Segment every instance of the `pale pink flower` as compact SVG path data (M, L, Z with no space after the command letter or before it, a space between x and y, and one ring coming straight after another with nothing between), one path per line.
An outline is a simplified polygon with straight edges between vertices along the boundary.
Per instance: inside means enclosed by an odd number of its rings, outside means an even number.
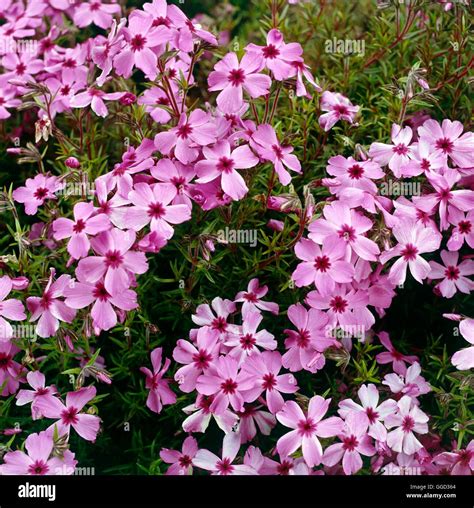
M180 339L173 351L173 357L176 362L185 365L176 371L175 379L179 384L181 392L189 393L196 388L196 381L201 374L206 372L211 364L218 358L220 346L219 335L219 331L210 327L206 326L199 329L195 340L195 345L187 341Z
M149 409L156 413L160 413L164 405L174 404L176 401L176 396L169 386L170 379L163 379L164 374L168 371L170 364L170 359L166 358L162 365L162 348L155 348L151 353L151 360L153 368L153 372L146 367L141 367L140 371L146 375L146 388L150 390L147 399L146 404Z
M466 318L461 321L459 328L461 335L473 346L466 348L462 349L454 354L451 360L453 365L459 370L466 370L474 368L474 319L470 318Z
M283 366L293 372L303 369L314 373L324 366L325 360L323 353L325 349L338 343L327 333L328 318L327 314L315 309L307 310L302 304L298 303L289 307L288 312L288 318L297 330L285 329L284 332L287 336L285 343L287 350L282 359Z
M441 237L440 233L430 227L425 227L420 222L416 222L409 220L405 220L394 226L392 232L396 239L399 243L394 247L384 252L380 256L380 262L385 264L389 260L396 256L400 256L390 269L389 276L389 280L393 283L398 285L403 284L406 278L407 267L409 267L413 277L420 283L428 276L431 269L429 263L420 255L435 251L440 247Z
M283 35L278 29L273 29L268 32L266 39L266 46L259 46L252 43L246 46L245 50L250 53L255 53L259 55L263 58L265 65L272 73L275 80L282 81L295 74L295 69L294 62L303 62L302 56L303 50L300 44L296 43L292 43L286 44L283 40Z
M428 276L431 279L444 279L435 286L445 298L451 298L458 291L468 294L474 289L474 282L466 276L474 274L474 260L467 259L459 263L459 253L443 250L440 254L444 266L434 260L429 262L431 270Z
M368 456L374 456L375 450L367 433L367 425L366 420L363 414L359 412L352 412L347 415L343 431L338 437L343 442L333 444L326 449L322 460L324 465L329 466L333 466L342 460L343 471L347 475L352 475L361 469L363 465L361 455Z
M153 26L153 16L137 9L128 17L128 27L125 33L127 45L114 57L114 67L118 75L126 78L130 77L134 66L143 71L148 80L154 81L158 73L157 55L154 49L167 41L169 36L169 32L166 26Z
M46 199L57 199L54 193L63 187L65 184L60 182L56 176L48 176L43 174L39 174L32 178L27 179L24 187L19 187L13 191L13 199L16 201L25 205L25 213L28 215L32 215L36 214L38 207L43 205Z
M77 276L82 280L93 283L104 277L104 284L105 288L110 294L115 295L121 291L129 288L135 274L142 274L146 272L148 268L148 263L144 253L131 250L136 239L136 234L132 231L123 231L115 228L109 231L106 231L91 239L91 244L96 256L91 256L81 259L76 270Z
M329 205L326 205L323 210L324 219L317 219L309 225L309 238L321 245L327 242L330 238L334 238L346 246L346 260L348 260L351 250L363 259L370 261L376 261L380 250L375 242L367 238L364 234L372 228L373 222L359 212L352 210L342 202L337 201Z
M307 286L313 283L320 292L330 292L334 290L336 282L341 283L348 283L352 281L355 273L354 267L348 262L343 260L346 254L346 246L334 238L328 238L328 241L321 247L311 240L303 238L295 245L295 255L304 262L298 264L292 275L292 279L295 283L297 287Z
M74 454L68 450L65 451L62 458L53 455L53 446L54 448L53 433L50 431L42 431L44 432L30 434L25 441L25 445L26 453L20 450L7 452L3 458L4 464L0 465L0 475L52 475L73 474L77 462L74 458Z
M319 118L319 125L327 132L340 120L348 121L351 125L354 121L356 115L360 108L359 106L354 106L347 97L339 93L335 93L328 91L322 93L320 106L322 111L327 111L327 113L322 114Z
M450 468L451 475L471 475L474 470L474 440L471 440L465 449L454 450L451 452L443 452L437 455L433 460L437 465Z
M228 332L236 330L236 326L228 323L228 316L237 310L235 303L227 299L223 299L220 297L216 297L212 300L211 305L207 304L200 304L196 309L196 313L191 316L192 321L199 326L208 326L212 329L218 331L220 339L223 339L227 336Z
M34 390L29 390L23 389L19 390L16 396L16 406L22 406L30 402L31 404L32 419L35 420L42 416L37 407L37 399L51 397L57 394L56 386L45 386L45 376L39 371L30 371L26 377L27 381Z
M267 311L277 315L279 311L279 307L277 303L264 301L262 299L268 292L268 286L264 285L260 287L258 278L255 278L250 280L246 291L242 291L238 292L233 302L243 302L242 309L242 315L244 315L248 312L255 311L257 312L262 311Z
M215 127L209 114L200 109L196 109L187 117L186 113L182 113L176 126L166 131L158 133L154 139L155 147L163 154L168 156L174 147L174 155L181 163L186 164L195 161L200 152L200 147L209 145L216 141Z
M95 87L89 87L86 91L78 93L70 98L70 106L73 108L83 108L89 105L96 115L104 118L107 116L108 112L107 106L105 105L104 100L109 100L114 101L120 99L126 92L119 92L107 93Z
M232 432L225 435L223 442L222 457L218 457L213 453L205 449L200 449L194 457L193 464L197 467L210 471L212 475L219 475L223 476L232 475L256 475L257 473L254 469L246 465L239 465L233 464L241 445L241 439L239 434Z
M121 9L120 5L116 4L106 4L99 0L93 0L90 2L80 4L74 12L73 21L79 27L86 27L93 23L103 29L107 29L111 26L113 19L113 14L120 13Z
M259 161L250 149L248 145L241 145L231 151L231 146L227 140L223 140L210 147L203 147L203 154L205 159L198 161L195 166L198 177L197 183L206 183L220 177L220 183L224 192L234 200L242 199L248 193L248 188L243 178L235 169L247 169L255 166Z
M184 440L181 452L163 447L160 452L160 458L166 463L171 464L168 469L165 475L192 475L193 471L193 460L198 450L198 445L196 439L191 436L189 436Z
M137 232L150 223L150 229L162 235L167 239L171 238L174 233L174 228L169 224L179 224L188 220L191 218L191 211L187 205L170 205L171 201L176 197L176 189L173 185L165 183L159 183L151 186L145 183L137 183L132 191L130 192L128 197L133 206L128 209L125 216L125 223Z
M284 166L293 171L301 173L301 165L297 157L291 153L293 151L293 147L287 145L283 147L280 143L272 126L268 124L260 124L251 137L251 145L263 159L272 162L281 184L286 185L290 184L291 178L290 173L286 170Z
M9 294L13 288L13 281L6 275L0 277L0 343L9 341L14 335L13 329L10 323L5 318L15 321L22 321L26 319L24 307L21 301L17 299L5 299Z
M387 374L381 384L388 386L393 393L407 395L412 398L415 398L431 391L431 387L427 381L420 375L421 371L421 367L419 363L415 362L407 369L404 375L395 373Z
M13 360L14 356L21 350L10 341L0 341L0 395L4 397L17 392L20 382L24 382L21 376L24 374L25 370L23 366Z
M54 221L52 225L54 233L53 235L55 240L61 240L66 238L70 238L67 249L73 259L79 259L87 256L90 248L90 243L88 235L95 235L110 228L110 222L108 217L104 214L98 213L92 202L80 202L75 205L73 210L74 220L66 218L59 218Z
M391 134L392 144L388 144L376 142L372 143L369 150L369 156L373 158L376 162L383 166L387 165L397 178L410 175L403 175L403 169L410 161L413 155L413 149L410 145L413 135L412 129L408 126L403 128L399 125L393 123Z
M285 401L280 393L295 393L298 389L297 381L292 374L279 374L282 367L282 358L279 352L275 351L266 351L262 353L250 356L245 362L241 371L248 373L253 380L255 384L253 388L245 393L245 398L246 402L254 402L265 390L265 398L267 406L270 412L274 414L281 410Z
M239 110L243 104L243 89L253 98L257 98L263 95L268 95L271 84L271 80L269 76L260 73L265 64L261 55L253 53L246 53L239 64L236 53L227 53L223 59L214 66L215 70L210 73L208 79L209 91L222 90L217 97L217 104L223 113L233 113Z
M196 165L184 165L178 161L165 158L159 160L150 170L151 175L159 181L172 184L176 187L177 194L172 201L173 205L183 204L188 206L189 210L192 208L192 204L189 184L196 175Z
M263 405L254 406L246 404L242 412L236 412L239 418L238 431L241 436L241 440L242 444L251 441L257 434L257 427L260 434L268 436L276 425L276 419L274 415L263 409Z
M112 295L107 291L103 279L93 283L86 282L78 276L79 282L72 280L68 286L64 289L65 302L68 307L75 309L81 309L93 304L90 313L93 320L93 326L98 334L101 330L106 331L114 327L117 323L117 311L122 321L125 316L124 311L128 311L138 308L136 292L129 289L124 290L119 293Z
M381 343L387 350L387 351L377 354L375 358L378 364L386 364L393 363L392 367L395 373L404 375L406 371L406 366L405 362L411 364L419 359L415 356L408 356L403 354L396 350L391 341L387 332L380 332L378 336Z
M197 380L196 388L199 393L205 395L215 395L214 399L209 409L217 414L222 414L230 404L235 411L242 411L244 402L243 392L253 387L253 383L246 373L240 372L237 360L231 357L220 357L209 368L206 373L200 376Z
M59 321L70 323L74 320L76 314L76 310L69 307L60 298L64 296L64 290L71 282L71 277L66 274L61 275L58 279L53 282L55 271L51 269L50 277L41 297L28 297L26 302L27 307L31 314L30 322L38 321L36 328L36 333L41 337L46 338L55 335L59 328Z
M69 435L71 426L83 439L94 442L100 427L100 418L97 416L81 412L86 404L92 400L96 395L96 388L93 386L88 386L80 389L74 392L67 393L65 403L58 398L54 397L42 398L37 399L36 404L39 411L44 417L58 419L55 423L50 426L50 430L57 426L59 436Z
M379 392L374 384L367 385L362 385L357 392L360 400L361 404L356 403L351 399L344 399L339 404L339 414L345 420L350 413L356 413L365 421L366 429L368 428L368 435L379 441L386 441L387 431L382 421L397 408L396 403L393 399L389 399L379 404Z
M397 402L398 410L396 413L387 416L385 420L385 424L388 429L392 427L398 427L387 434L387 443L390 448L396 452L402 452L411 455L415 453L423 447L414 434L424 434L428 432L428 427L427 423L429 419L427 415L421 411L409 396L405 395Z
M448 119L443 120L441 125L435 120L429 118L422 126L418 128L419 140L420 145L426 143L437 153L442 154L447 162L448 157L458 166L462 168L472 168L474 165L474 134L470 132L463 133L463 125L458 121L452 121Z
M461 248L465 241L470 248L474 249L474 210L470 211L466 214L457 209L451 209L449 216L449 222L455 226L452 230L451 235L448 241L447 246L450 251L457 251Z
M280 412L276 416L279 422L284 426L294 429L280 438L276 445L278 452L282 457L286 457L294 453L298 448L302 447L303 458L308 466L312 467L320 464L322 459L323 452L321 444L318 437L326 438L337 435L342 431L344 423L339 417L332 417L322 420L323 416L327 413L331 399L324 400L321 396L317 395L310 399L307 414L305 414L295 401L287 401Z
M238 417L228 409L218 415L211 407L215 397L211 395L207 397L199 394L195 403L192 404L183 408L184 412L189 415L184 421L182 427L185 432L199 432L204 433L208 427L212 417L220 429L222 429L225 433L229 433L238 424Z

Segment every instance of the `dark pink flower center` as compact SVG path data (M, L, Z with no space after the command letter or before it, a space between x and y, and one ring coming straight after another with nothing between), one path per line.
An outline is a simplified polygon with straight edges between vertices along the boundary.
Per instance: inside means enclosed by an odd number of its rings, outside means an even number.
M324 255L315 258L314 265L317 271L325 272L331 267L331 263L329 259L326 255Z
M69 58L64 61L62 65L65 68L75 68L76 66L76 61L71 58Z
M33 195L38 200L43 200L48 194L48 189L39 187L41 188L37 188Z
M67 425L76 424L78 421L77 415L79 411L74 407L72 406L62 411L60 416L63 424Z
M460 221L458 224L458 228L460 233L463 234L468 234L470 233L472 229L472 225L471 222L467 221Z
M25 64L20 62L16 67L16 71L18 75L22 75L24 74L26 70L26 66Z
M293 464L291 462L284 460L277 466L277 473L280 475L285 475L283 476L289 475L290 470L293 468Z
M46 310L49 308L53 300L52 296L49 291L46 291L42 296L40 302L41 307Z
M416 255L418 254L418 248L412 244L408 243L410 244L406 244L404 248L401 252L401 256L403 257L405 261L410 261L416 259Z
M227 325L226 320L222 317L217 317L212 321L211 326L212 328L221 332L223 332L227 329Z
M310 338L311 336L309 331L305 329L301 329L298 331L297 346L303 349L307 348L310 342Z
M313 420L312 418L308 417L307 416L304 420L300 420L298 423L297 427L299 432L301 436L311 437L314 433L316 431L317 425Z
M182 455L179 459L178 461L180 466L183 468L186 468L192 465L192 459L187 455Z
M348 306L348 301L338 295L331 299L331 300L329 304L330 308L336 313L344 313Z
M441 200L446 202L447 201L452 198L451 190L448 188L440 190L437 194Z
M28 466L28 474L31 475L45 475L49 470L49 466L44 461L40 460L36 460L34 463Z
M2 97L0 97L0 106L6 103L5 99Z
M364 172L364 171L363 167L357 164L354 165L348 168L348 173L350 178L358 180L359 179L363 176Z
M343 449L349 451L354 451L355 449L359 444L358 440L357 440L356 436L352 435L343 438Z
M98 11L100 9L101 5L99 2L94 2L90 4L90 10L94 12L94 11Z
M276 385L277 384L276 379L273 373L268 373L263 376L262 381L262 388L268 390L272 390Z
M244 294L244 298L246 301L254 303L258 301L257 297L253 292L249 292Z
M420 164L420 167L424 170L429 170L429 169L431 166L430 162L427 159L423 159Z
M232 69L228 75L228 79L232 86L238 86L242 85L245 81L245 74L243 70L241 69Z
M11 367L12 363L11 359L13 358L9 355L0 352L0 369L5 370L7 370L7 368Z
M158 219L162 217L165 213L165 207L161 204L163 203L156 202L158 203L153 203L149 205L148 210L148 215L153 218Z
M240 342L242 349L247 350L252 350L256 343L256 340L254 336L248 333L246 334L240 338Z
M369 420L370 424L372 424L376 422L379 415L373 408L369 407L367 407L366 410L366 414Z
M233 160L224 156L218 159L217 168L220 172L231 173L233 169L235 164Z
M224 394L229 395L234 394L238 386L236 382L232 379L228 378L230 379L228 379L221 383L221 390L222 390Z
M118 250L113 250L115 251L108 251L105 256L105 262L108 267L117 268L123 263L124 259L122 255Z
M415 422L413 418L409 415L408 415L406 416L405 416L402 422L402 430L407 433L411 431L414 427L415 426Z
M99 300L100 301L107 301L110 297L110 295L105 288L104 284L102 282L98 282L95 286L93 290L93 294L94 298Z
M401 155L405 155L408 153L408 149L406 145L402 143L400 143L392 148L392 151L396 154Z
M133 51L140 51L144 49L146 42L146 38L144 37L140 34L136 34L132 39L130 42L131 47Z
M275 59L279 54L280 56L280 52L274 45L270 44L271 45L265 46L262 50L263 56L266 58L271 59Z
M448 266L445 271L445 277L449 280L455 280L459 279L460 271L457 266Z
M453 148L453 143L450 139L446 138L441 138L437 140L435 144L436 148L441 150L446 154L451 153Z
M211 355L205 350L199 350L198 354L194 354L192 357L193 362L195 363L196 367L203 369L207 369L210 363L213 359L212 355Z
M68 85L66 85L62 87L60 91L61 95L66 96L71 92L71 87Z
M35 396L40 396L45 395L49 393L49 389L45 387L41 387L37 389L35 393Z
M78 219L76 223L74 224L73 229L74 233L76 233L76 234L80 233L85 229L86 225L85 221L82 219Z
M276 145L272 145L272 149L274 152L277 158L280 160L283 158L283 151L281 147L282 146Z
M356 230L352 227L346 224L343 224L341 228L338 232L339 237L342 238L348 242L353 241L356 239Z
M231 465L230 460L231 459L225 458L224 458L216 463L216 468L218 472L222 475L227 475L232 473L235 467Z
M340 115L341 116L350 114L348 109L347 106L340 104L336 104L338 105L333 106L333 111L334 111Z
M163 17L158 17L153 20L152 27L165 26L169 27L170 25L170 23L168 19Z
M186 139L192 133L193 129L190 125L186 123L178 127L177 132L177 136L183 139Z

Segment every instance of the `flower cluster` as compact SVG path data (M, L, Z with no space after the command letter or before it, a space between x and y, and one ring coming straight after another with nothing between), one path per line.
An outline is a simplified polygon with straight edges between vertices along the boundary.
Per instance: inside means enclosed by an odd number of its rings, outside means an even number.
M278 28L269 29L264 45L249 44L241 51L226 52L206 75L206 100L190 100L196 86L195 65L218 47L218 38L166 0L153 0L123 17L119 2L83 1L8 1L1 11L0 37L12 44L1 45L0 119L5 122L20 105L34 119L36 146L56 138L63 152L53 173L45 170L41 150L31 143L8 150L40 169L7 197L21 238L17 203L33 223L24 244L57 253L38 277L30 277L21 262L12 267L2 256L0 284L0 396L15 399L17 406L30 405L32 421L50 426L25 438L25 451L9 449L3 457L0 474L73 474L77 461L68 444L72 433L93 444L101 429L96 385L113 383L103 358L87 342L125 325L140 309L139 288L162 249L182 238L181 229L214 209L226 213L241 200L254 198L279 217L268 224L280 233L291 216L298 218L299 228L286 250L294 255L289 284L305 294L286 308L272 301L272 289L255 277L231 300L218 296L194 309L189 336L172 340L172 361L166 355L168 344L151 348L151 369L143 365L147 409L157 414L178 403L177 390L186 402L182 429L186 434L181 451L163 448L159 456L169 467L166 474L192 474L195 469L217 475L246 474L355 474L365 467L374 473L401 474L409 468L417 474L470 474L474 466L474 444L443 444L423 407L423 397L432 392L419 357L399 351L381 322L408 279L432 286L436 296L447 299L473 291L474 260L464 250L474 247L474 191L472 187L474 136L457 120L427 118L416 127L393 124L389 144L377 141L349 156L338 154L328 158L325 179L305 183L303 206L293 186L305 178L297 147L276 116L283 92L303 103L319 92L319 127L326 135L340 121L356 129L362 109L340 93L323 90L315 81L298 42L288 42ZM359 344L373 346L382 379L366 379L330 397L312 392L308 380L323 373L328 360L354 361ZM92 148L83 127L124 117L137 132L113 165L91 171ZM58 337L60 361L73 358L77 366L61 373L73 376L74 391L46 384L48 358L35 351L36 334L41 341ZM82 29L93 25L104 32L65 48L59 42L71 23ZM199 435L215 424L221 430L221 454L199 447ZM455 309L444 317L459 322L460 335L474 345L474 320ZM92 174L91 191L70 202L63 198L69 184ZM474 368L473 345L453 353L450 364L460 371ZM210 260L217 246L211 234L192 259ZM421 191L394 197L386 188L406 183ZM73 118L77 132L70 138L60 128L63 118ZM35 341L23 341L18 326L34 325ZM254 195L255 181L269 174L265 194ZM310 189L321 187L327 196L317 203ZM133 83L143 75L146 86L140 94ZM27 51L19 42L33 36ZM261 446L259 435L269 437Z

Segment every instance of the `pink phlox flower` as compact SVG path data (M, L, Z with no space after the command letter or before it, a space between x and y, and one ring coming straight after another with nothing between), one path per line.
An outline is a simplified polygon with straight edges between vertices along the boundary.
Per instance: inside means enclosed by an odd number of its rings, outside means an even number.
M166 475L192 475L193 469L193 460L198 451L198 444L195 438L189 436L183 441L182 452L166 448L162 448L160 452L160 458L166 463L171 464L168 468Z
M387 332L379 332L378 337L381 343L387 350L387 351L377 354L375 358L377 362L382 365L392 363L392 367L395 373L405 375L406 369L407 371L406 363L412 364L418 360L418 357L413 355L409 356L403 354L396 350L391 341Z
M247 359L242 367L242 371L248 373L254 382L254 387L245 394L245 398L246 402L254 402L265 391L265 400L270 413L275 414L280 411L284 404L284 400L281 393L295 393L298 389L297 381L292 374L280 374L282 366L282 358L279 352L275 351L266 351L260 354L254 354Z
M76 310L69 307L60 298L64 297L64 290L71 284L71 276L66 274L61 275L59 278L53 281L55 270L51 269L50 277L41 297L28 297L26 302L27 307L31 314L30 322L38 321L35 330L40 337L46 338L55 335L59 328L59 321L70 323L73 321L76 315Z
M324 451L324 455L322 461L325 466L333 466L342 460L343 471L347 475L352 475L359 471L363 465L361 455L372 457L376 451L367 432L367 426L366 419L362 413L358 412L352 412L347 415L342 433L338 436L342 443L336 443L330 446Z
M153 368L153 372L146 367L141 367L140 371L146 375L146 387L149 391L146 403L147 407L152 411L159 414L164 406L176 403L176 396L173 391L169 388L170 379L164 379L163 377L168 370L171 362L167 357L162 364L162 348L155 348L151 353L151 360Z
M410 396L406 395L397 402L398 411L387 416L385 420L385 426L389 429L393 427L397 427L396 429L389 432L387 436L387 443L390 448L396 452L402 452L408 455L412 455L421 449L422 445L414 434L426 434L428 431L428 423L429 417L423 412L419 408Z
M335 436L342 432L344 425L343 420L338 417L330 417L323 420L324 415L327 413L331 399L323 399L321 396L317 395L310 399L306 415L295 401L287 401L280 412L276 416L278 421L283 425L293 430L281 437L278 441L276 446L280 456L285 457L289 456L295 452L298 448L302 447L303 458L308 466L312 467L320 464L323 456L323 450L318 437L326 438Z
M23 389L19 390L16 396L16 406L22 406L31 402L32 419L35 420L42 417L41 413L37 407L37 401L42 398L54 397L57 393L57 389L54 385L46 386L45 381L45 376L39 371L32 371L27 374L26 378L28 383L34 390L29 390Z
M260 54L256 53L246 53L239 64L237 54L231 52L226 54L224 58L217 63L208 78L209 91L216 91L221 90L216 100L218 107L225 113L233 113L237 111L242 107L243 101L243 91L247 92L251 98L256 98L269 93L271 82L270 76L260 73L265 64L264 60Z
M36 404L38 410L44 417L58 420L50 426L51 431L56 426L60 436L69 435L71 426L84 440L95 442L100 425L100 418L94 415L82 412L83 408L96 396L96 388L93 386L87 386L80 389L74 392L67 393L65 403L56 397L38 398Z
M98 213L92 202L81 202L74 205L73 212L74 220L66 218L59 218L54 221L52 225L54 233L54 239L59 240L70 238L66 249L73 259L79 259L87 256L90 248L90 243L88 235L95 235L110 228L110 222L108 217L104 214Z
M212 475L219 475L223 476L232 475L256 475L257 473L254 469L247 465L243 464L241 465L233 464L241 445L241 440L240 435L234 432L231 432L225 435L223 442L222 457L219 457L208 450L204 449L199 450L196 455L193 462L196 467L210 471Z
M359 404L350 399L345 399L339 403L339 414L345 421L350 413L357 413L366 423L366 430L368 427L368 435L379 441L386 441L387 431L383 423L385 417L394 412L397 406L393 399L388 399L379 404L379 392L374 384L370 384L359 387L358 394L361 403Z
M427 393L432 390L429 384L420 374L421 372L421 367L419 363L415 362L407 369L404 375L395 373L387 374L381 384L388 386L393 393L407 395L414 399L419 396Z
M39 206L42 206L47 199L57 199L54 192L56 192L64 187L64 183L59 181L58 177L42 174L38 174L33 178L28 178L26 181L25 186L17 188L13 192L13 199L16 201L25 205L25 213L28 215L35 215Z
M173 357L176 362L185 365L176 371L175 379L179 384L180 390L188 394L196 388L196 382L199 376L207 371L212 363L218 358L221 345L219 338L219 331L208 326L204 326L197 331L197 335L193 344L182 339L178 340L173 352Z
M352 124L360 108L359 106L354 106L348 98L341 94L328 91L324 91L321 97L320 104L321 110L326 112L319 117L319 125L327 132L340 120L346 121Z
M8 320L18 321L22 321L26 319L26 316L23 304L20 300L11 298L7 299L6 298L13 289L13 283L11 278L6 275L0 277L0 342L9 342L15 335L12 327Z
M436 287L445 298L451 298L458 291L468 294L474 289L474 282L466 276L474 274L474 260L466 259L459 263L459 253L443 250L440 255L444 265L434 261L429 262L431 270L428 276L431 279L443 279Z
M277 315L279 311L279 307L277 303L264 301L262 299L268 292L268 286L264 285L260 286L259 279L255 278L250 280L246 291L242 291L238 292L234 300L237 303L243 302L242 309L242 314L244 317L247 312L252 312L267 311Z

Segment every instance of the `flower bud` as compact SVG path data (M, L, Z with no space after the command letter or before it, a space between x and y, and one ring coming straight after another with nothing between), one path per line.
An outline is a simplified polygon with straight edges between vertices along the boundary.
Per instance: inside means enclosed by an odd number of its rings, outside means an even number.
M65 160L65 165L70 168L72 169L76 169L80 167L80 163L78 159L74 157L70 157Z

